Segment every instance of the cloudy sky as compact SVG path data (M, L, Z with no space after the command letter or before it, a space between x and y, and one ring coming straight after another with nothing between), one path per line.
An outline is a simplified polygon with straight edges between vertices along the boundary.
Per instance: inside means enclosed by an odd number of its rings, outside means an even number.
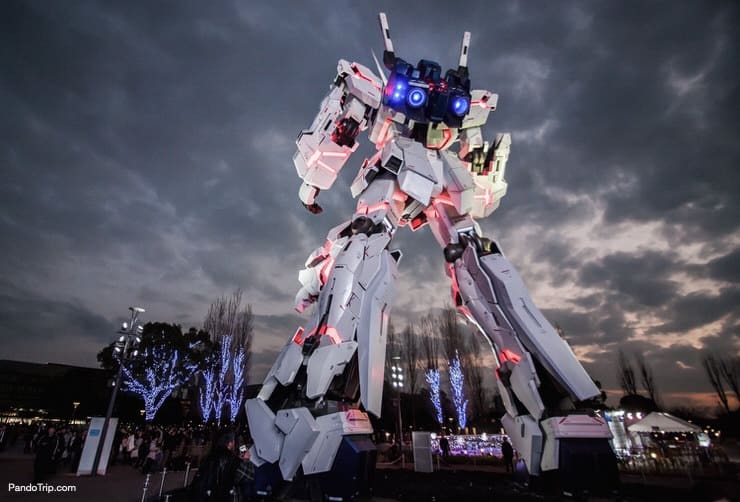
M0 9L0 341L0 358L96 366L95 353L110 340L131 304L147 308L144 318L199 326L212 299L241 287L259 317L253 381L261 379L279 347L302 320L292 310L299 268L331 227L348 218L354 206L347 187L369 147L366 140L331 192L322 192L323 215L309 215L297 201L298 180L291 159L297 134L310 123L342 57L371 65L370 49L382 50L376 12L387 11L397 53L408 60L437 59L445 68L455 65L462 31L473 32L469 64L474 87L499 93L499 106L484 133L512 132L513 144L508 170L509 192L498 211L481 223L485 233L496 238L526 280L535 299L553 323L559 323L591 374L615 390L617 350L643 354L654 368L659 388L669 402L714 403L699 361L705 350L737 355L740 344L740 172L738 46L739 8L731 2L505 1L403 3L347 2L2 2ZM449 301L442 254L427 229L412 234L404 229L396 237L405 253L394 322L399 325Z

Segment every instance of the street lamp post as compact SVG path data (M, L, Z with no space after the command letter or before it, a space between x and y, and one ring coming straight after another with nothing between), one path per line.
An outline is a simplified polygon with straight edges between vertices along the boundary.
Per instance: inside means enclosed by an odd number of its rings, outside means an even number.
M392 381L392 385L397 391L397 396L396 400L398 413L397 414L397 435L399 442L401 456L402 468L405 468L405 457L403 449L403 430L401 404L401 393L404 383L404 377L400 359L400 356L395 356L391 358L392 360L392 364L391 368L392 372L391 377Z
M76 411L78 407L80 404L80 402L76 401L75 401L71 404L73 404L73 412L71 422L73 426L76 415Z
M114 357L118 356L119 362L119 366L113 386L112 392L95 455L92 467L91 476L96 475L108 429L118 391L121 384L123 369L126 360L130 357L136 357L138 354L138 345L141 340L140 336L143 329L138 319L138 315L145 312L144 308L136 307L128 307L131 312L129 322L124 322L118 331L119 337L115 344L113 355Z

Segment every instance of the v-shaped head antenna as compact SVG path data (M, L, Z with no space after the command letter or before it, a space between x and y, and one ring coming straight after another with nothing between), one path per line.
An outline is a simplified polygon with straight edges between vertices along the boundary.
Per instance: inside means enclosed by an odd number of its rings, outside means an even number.
M458 71L462 76L466 77L468 73L467 64L469 47L470 43L470 39L471 33L466 31L463 36L459 60L459 64Z
M387 78L376 56L375 52L371 49L372 56L374 61L380 77L384 86L387 84Z
M389 70L393 70L395 65L396 58L394 52L393 44L390 35L388 21L385 13L381 12L379 15L379 20L381 29L381 33L384 39L384 44L383 63Z

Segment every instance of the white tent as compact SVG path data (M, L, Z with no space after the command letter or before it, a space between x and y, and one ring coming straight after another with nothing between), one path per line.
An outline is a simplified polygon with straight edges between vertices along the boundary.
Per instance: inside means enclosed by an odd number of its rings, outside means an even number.
M696 433L701 432L701 428L695 425L673 416L667 413L661 412L652 412L641 420L629 426L628 429L631 432L681 432Z

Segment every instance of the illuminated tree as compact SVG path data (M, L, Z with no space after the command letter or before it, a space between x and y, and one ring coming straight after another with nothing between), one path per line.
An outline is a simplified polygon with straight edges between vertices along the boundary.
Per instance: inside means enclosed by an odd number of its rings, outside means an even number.
M468 400L465 399L463 386L464 382L464 378L460 363L459 355L456 350L455 356L450 362L450 368L449 368L452 397L459 426L461 429L465 429L467 422L467 410Z
M254 318L250 304L242 309L242 292L238 290L229 297L221 297L211 304L204 322L204 328L210 335L217 347L216 356L211 366L213 371L212 402L215 420L220 424L225 411L225 407L229 407L228 416L231 422L235 421L243 403L249 359L251 354L251 346L253 335L253 324Z
M440 388L440 375L438 369L428 369L425 374L426 380L430 389L430 396L435 412L435 417L438 423L442 426L444 422L441 403Z
M145 325L141 337L140 354L128 362L123 368L124 379L122 389L140 396L144 400L145 418L148 422L153 420L166 399L179 387L188 383L196 372L205 366L211 347L206 333L192 329L186 333L182 332L180 326L163 323L150 323Z
M151 366L144 368L143 375L135 376L132 370L124 366L123 370L125 377L123 389L139 395L144 401L146 421L152 421L166 399L175 389L188 381L198 366L181 358L180 351L154 348L150 351L145 351L143 356L150 361Z
M204 421L209 421L213 413L213 408L214 388L216 372L211 366L205 370L201 372L202 385L200 389L199 402L202 417Z
M246 373L246 353L243 348L239 348L232 358L232 381L229 390L227 400L230 412L230 422L235 422L242 405L244 398L244 388Z
M226 379L229 373L231 356L230 347L231 337L227 335L220 338L219 354L217 368L217 378L214 387L214 403L213 401L215 419L217 423L221 423L224 405L227 404L226 401L229 390L229 384Z

